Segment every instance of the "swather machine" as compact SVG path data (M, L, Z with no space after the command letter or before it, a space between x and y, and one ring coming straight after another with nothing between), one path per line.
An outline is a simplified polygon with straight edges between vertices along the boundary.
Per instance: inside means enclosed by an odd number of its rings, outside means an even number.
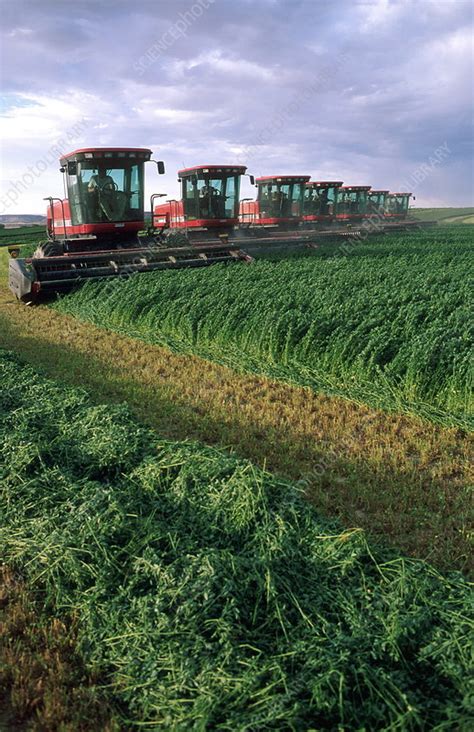
M233 165L204 165L178 170L178 181L181 186L181 200L170 200L153 208L153 226L163 232L177 230L184 232L190 241L207 240L211 237L225 239L239 223L239 201L241 177L246 174L246 166ZM253 176L249 176L252 183L254 182Z
M174 231L180 231L189 243L221 241L233 246L243 245L247 252L250 246L253 254L267 245L271 247L306 243L309 238L297 229L301 221L304 186L311 176L287 176L257 178L258 197L256 201L245 199L239 200L241 179L246 173L246 167L233 165L202 165L180 170L178 174L181 187L181 200L171 200L154 207L153 226L167 237ZM249 175L251 184L255 183L253 176Z
M304 226L310 228L320 225L331 225L336 219L338 199L338 191L342 185L342 181L337 182L325 181L310 181L305 184L305 189L303 207L303 218Z
M144 166L151 158L152 150L139 148L85 148L64 155L60 160L67 196L63 199L48 197L47 230L47 241L39 245L31 258L19 258L20 250L16 247L10 247L9 286L18 299L28 303L34 302L44 295L67 291L79 283L95 278L112 278L156 270L204 266L214 263L249 259L242 251L228 248L224 242L208 246L194 246L171 248L164 247L162 238L154 232L143 234L145 227L144 202ZM159 174L164 173L164 163L154 160L157 164Z
M261 233L266 230L292 231L303 221L303 213L305 184L310 180L310 176L284 175L286 176L264 176L256 179L257 191L257 200L243 199L240 204L239 218L241 229L257 230Z
M341 225L347 225L358 224L367 217L368 194L372 186L341 186L338 190L336 222Z

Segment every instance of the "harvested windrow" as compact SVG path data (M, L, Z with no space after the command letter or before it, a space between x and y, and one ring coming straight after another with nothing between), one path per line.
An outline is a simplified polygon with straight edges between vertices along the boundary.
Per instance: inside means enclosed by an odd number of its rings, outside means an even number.
M442 576L424 562L407 559L368 544L362 530L343 531L335 524L320 519L294 486L222 451L193 443L165 441L138 425L123 406L96 407L80 391L54 384L0 351L0 486L1 510L0 559L22 570L30 586L44 588L50 612L74 614L79 618L80 651L88 665L100 670L124 718L148 729L289 730L324 729L468 729L471 718L469 588L461 575Z

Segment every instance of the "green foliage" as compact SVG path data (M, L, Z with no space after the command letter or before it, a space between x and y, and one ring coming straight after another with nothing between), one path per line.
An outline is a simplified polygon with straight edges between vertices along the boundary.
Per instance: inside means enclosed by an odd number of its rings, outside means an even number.
M38 243L46 237L44 225L34 225L12 228L6 228L0 229L0 247L28 243Z
M54 305L60 310L123 333L221 362L236 369L254 371L385 408L413 412L448 425L468 426L472 383L470 352L472 342L471 317L472 293L472 227L394 234L354 245L323 245L315 254L278 256L247 266L216 266L208 269L160 272L133 276L125 280L91 282Z
M320 520L296 487L224 452L193 443L164 441L135 423L124 406L94 407L82 391L60 387L1 351L0 438L1 560L22 568L31 587L42 586L52 609L79 617L80 651L88 664L109 675L111 693L128 718L150 729L288 730L313 729L468 729L470 716L469 597L467 582L458 573L443 577L424 562L408 560L368 544L362 530L341 531L336 525Z
M439 221L449 220L450 223L464 223L464 219L470 218L474 216L474 207L429 208L417 208L415 207L410 209L409 214L413 217L422 221L428 221L432 220Z

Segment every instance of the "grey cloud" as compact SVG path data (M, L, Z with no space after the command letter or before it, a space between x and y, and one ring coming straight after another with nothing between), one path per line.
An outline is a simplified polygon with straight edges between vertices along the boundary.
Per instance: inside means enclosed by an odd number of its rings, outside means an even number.
M77 89L110 102L106 120L96 119L96 109L89 109L91 120L107 124L106 128L93 127L92 144L162 144L170 171L179 167L185 156L187 164L200 162L200 156L231 159L233 149L245 150L251 167L258 173L285 170L307 172L317 177L323 173L394 188L404 173L415 168L446 140L452 151L442 170L424 182L424 197L439 196L441 173L460 182L452 193L444 189L446 203L469 203L472 124L472 65L463 46L473 16L470 2L441 3L429 0L410 3L397 0L388 3L306 0L217 0L150 63L140 69L138 62L192 6L195 0L137 2L78 0L71 2L21 0L3 9L2 41L5 70L3 87L13 94L32 92L59 97ZM176 110L175 118L152 114L159 109ZM16 28L29 27L34 33L12 35ZM455 198L464 184L465 200Z

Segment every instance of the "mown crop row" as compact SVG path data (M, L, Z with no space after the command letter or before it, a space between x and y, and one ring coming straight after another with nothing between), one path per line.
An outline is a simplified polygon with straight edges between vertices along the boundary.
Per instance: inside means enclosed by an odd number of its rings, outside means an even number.
M443 577L424 562L408 560L368 544L361 530L344 531L319 518L296 487L224 452L192 443L163 441L134 421L124 406L93 406L83 391L62 387L20 364L11 354L0 352L0 432L1 560L21 570L31 587L43 587L50 612L74 614L80 621L79 649L87 664L100 671L125 719L148 723L147 728L184 729L464 729L469 718L468 585L459 573Z
M321 248L315 255L281 257L247 266L222 266L201 270L181 270L131 276L125 279L89 283L55 305L59 310L133 336L219 361L238 369L251 370L339 394L383 408L412 411L445 424L468 426L472 380L470 353L472 342L472 241L474 226L461 231L453 227L426 232L394 234L354 246L345 256L337 244Z

